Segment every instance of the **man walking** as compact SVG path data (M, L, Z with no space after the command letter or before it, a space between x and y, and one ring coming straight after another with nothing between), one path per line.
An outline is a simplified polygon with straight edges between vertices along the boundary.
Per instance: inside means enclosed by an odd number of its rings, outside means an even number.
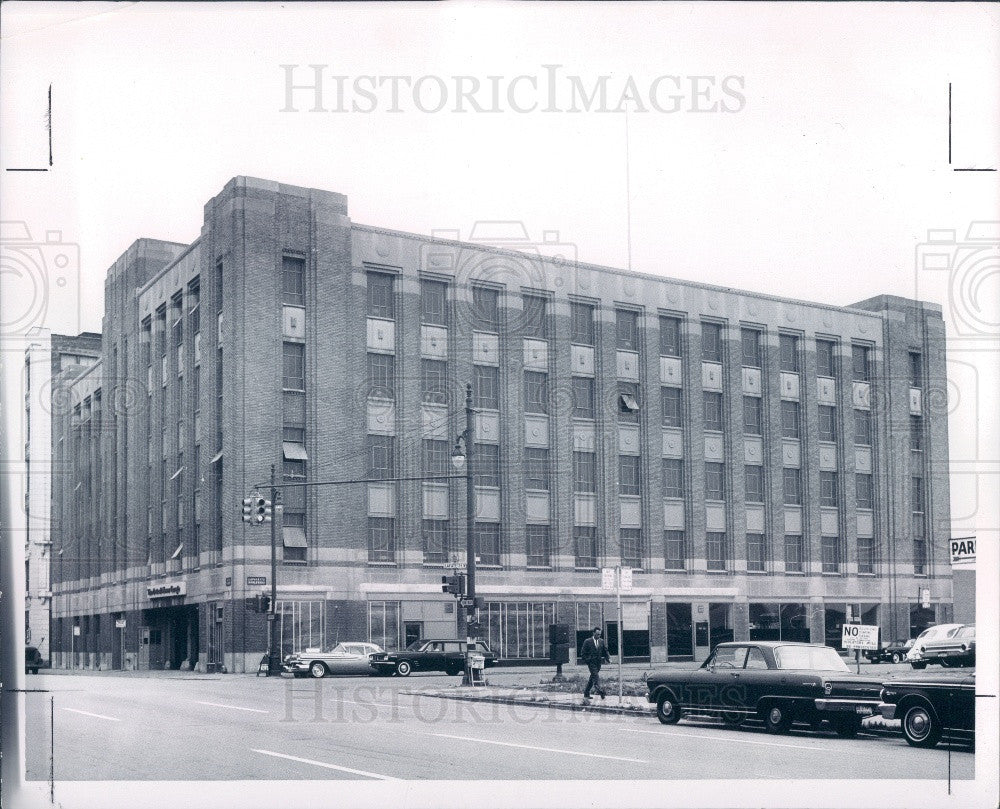
M602 637L602 631L599 627L595 627L592 636L584 641L581 651L581 659L589 668L590 676L584 691L583 697L585 704L591 700L591 691L594 690L603 700L607 696L601 685L599 675L603 662L610 662L607 646Z

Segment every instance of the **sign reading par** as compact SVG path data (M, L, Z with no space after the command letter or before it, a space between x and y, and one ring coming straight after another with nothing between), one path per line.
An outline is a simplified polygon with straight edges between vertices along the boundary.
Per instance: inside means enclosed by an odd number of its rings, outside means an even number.
M875 626L856 624L844 624L842 631L842 649L869 649L873 650L879 648L879 627Z
M951 563L953 567L968 566L970 567L975 565L976 553L976 541L975 537L964 537L950 540Z

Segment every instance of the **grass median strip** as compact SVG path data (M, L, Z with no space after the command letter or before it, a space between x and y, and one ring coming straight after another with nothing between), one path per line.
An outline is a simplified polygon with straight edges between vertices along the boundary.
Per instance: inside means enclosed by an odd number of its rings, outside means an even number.
M262 749L250 749L254 752L264 755L333 770L358 775L369 778L392 781L400 780L394 777L341 766L315 760L303 758Z
M448 738L468 742L475 742L522 749L587 757L644 764L648 764L648 761L639 759L578 751L529 745L486 739L439 733L430 734L441 738Z

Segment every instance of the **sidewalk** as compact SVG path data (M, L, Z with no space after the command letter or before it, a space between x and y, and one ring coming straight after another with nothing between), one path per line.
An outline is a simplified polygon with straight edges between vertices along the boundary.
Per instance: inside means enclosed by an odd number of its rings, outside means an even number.
M404 694L455 700L518 705L526 705L563 710L610 714L652 715L653 707L644 696L633 696L625 695L620 704L618 695L609 690L607 698L603 700L596 696L590 702L585 703L580 692L550 692L526 687L480 686L463 686L459 685L440 688L408 689L399 692Z

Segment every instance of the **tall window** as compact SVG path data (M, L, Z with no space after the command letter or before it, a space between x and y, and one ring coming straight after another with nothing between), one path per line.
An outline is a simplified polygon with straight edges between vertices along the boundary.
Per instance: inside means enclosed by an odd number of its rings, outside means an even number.
M596 491L596 457L594 452L573 452L574 466L574 491L588 493Z
M782 437L800 439L800 407L798 402L794 401L787 401L783 400L781 404Z
M304 391L305 363L305 345L300 343L283 342L283 388L298 391Z
M780 370L785 372L794 373L798 373L800 369L799 348L799 339L796 335L783 334L779 334L779 352Z
M622 565L638 569L643 568L643 553L641 533L641 529L621 528L619 534Z
M789 534L784 537L785 551L785 568L786 572L791 572L800 573L804 571L804 550L802 536Z
M367 353L369 396L377 398L388 399L394 399L395 377L395 359L394 355Z
M532 567L547 567L551 566L550 543L550 530L548 525L533 525L526 525L526 546L527 566Z
M421 317L422 323L443 326L447 324L447 284L440 281L424 279L420 281L421 309Z
M702 322L702 357L703 361L722 362L723 351L722 342L722 328L721 324L706 322Z
M523 299L523 330L524 336L539 339L548 339L547 299L543 296L532 294L524 294Z
M912 511L921 513L925 511L924 483L923 478L915 476L911 478L911 489Z
M450 474L450 456L448 440L423 439L423 464L424 474L431 476L441 476Z
M839 573L841 565L841 555L840 538L836 536L822 536L821 541L822 563L822 573Z
M679 459L663 459L664 497L681 498L684 496L683 472L683 461Z
M534 371L524 371L524 380L525 412L530 413L546 414L549 410L548 391L548 379L547 374Z
M369 317L388 319L394 319L395 315L394 276L385 273L367 272L367 313Z
M823 377L835 377L835 351L836 343L828 340L816 339L816 345L817 367L817 375Z
M639 419L639 389L637 383L620 381L618 382L619 402L619 411L618 415L619 421L626 422L637 423Z
M831 406L819 405L818 410L819 441L836 442L836 408Z
M659 321L660 345L660 356L681 357L681 319L669 316L660 316Z
M763 467L759 466L747 465L745 468L745 484L746 502L751 503L763 503L764 499L763 482Z
M914 513L912 521L914 561L913 565L914 575L922 576L927 574L927 549L925 527L923 515Z
M370 562L395 562L395 519L386 517L368 517L368 557Z
M475 467L474 482L476 486L500 487L500 461L499 446L491 444L482 444L476 443L474 447L474 463Z
M725 490L724 481L724 464L715 462L706 462L705 466L706 482L705 496L706 500L720 501L724 499Z
M743 425L745 434L750 435L762 435L762 426L763 422L762 409L762 399L752 396L743 396Z
M616 310L616 345L619 350L639 351L639 344L638 313L629 310Z
M921 416L910 415L910 447L911 451L923 451L923 425Z
M594 419L595 415L594 396L594 379L587 377L572 377L573 407L573 416L577 418Z
M447 362L439 360L421 359L422 375L422 397L424 402L447 404Z
M748 571L757 572L766 572L766 558L765 535L758 533L749 533L746 535L747 545L747 567Z
M858 473L856 476L856 498L858 508L865 509L873 509L873 491L872 476L869 474Z
M622 455L619 458L619 493L622 495L640 495L640 456Z
M305 282L305 258L286 255L282 257L282 303L289 305L304 306Z
M666 387L661 387L661 406L662 422L663 426L674 427L678 427L682 426L682 405L681 400L682 392L680 388Z
M477 409L499 410L499 367L474 365L474 404Z
M705 430L714 431L722 431L723 419L723 413L722 394L717 392L703 392L704 416L704 426Z
M870 362L871 347L854 343L852 346L852 369L854 381L862 381L866 382L870 381L871 371Z
M395 437L387 435L369 435L365 438L368 449L368 461L367 478L372 479L385 479L394 477L395 449Z
M549 449L529 447L525 449L525 488L532 490L549 490Z
M447 561L449 550L449 524L447 520L426 520L422 521L422 531L424 560L424 564L440 564Z
M499 333L500 329L499 290L487 287L473 286L473 308L472 317L474 330L491 333Z
M573 528L575 552L575 566L579 568L592 569L597 567L596 527L576 526Z
M918 388L922 388L923 373L921 353L916 352L909 352L910 383L911 387Z
M873 537L858 537L857 543L858 553L858 574L873 574L875 571L876 553L875 541Z
M741 328L741 333L742 355L742 364L744 367L761 368L761 332L756 329Z
M801 483L800 470L795 468L783 468L783 501L785 505L801 505Z
M684 532L680 530L666 530L664 533L664 544L665 570L681 571L685 570L686 554L684 536Z
M706 535L706 541L707 571L725 571L727 568L727 559L726 534L721 532L708 532Z
M872 442L872 422L870 410L854 409L855 436L855 445L870 446Z
M827 507L837 507L839 502L838 499L838 476L836 472L830 471L820 471L820 505Z
M306 522L306 510L307 500L305 487L292 486L283 490L282 537L283 550L282 561L290 563L303 563L307 561ZM284 458L282 465L282 480L286 483L300 483L306 481L306 460L294 458ZM288 437L302 438L301 445L305 440L305 432L303 428L301 432Z
M477 522L475 526L476 542L476 550L481 566L501 566L501 546L500 527L499 523Z
M594 315L594 306L590 304L574 302L571 305L571 339L574 344L589 346L593 346L595 342Z

